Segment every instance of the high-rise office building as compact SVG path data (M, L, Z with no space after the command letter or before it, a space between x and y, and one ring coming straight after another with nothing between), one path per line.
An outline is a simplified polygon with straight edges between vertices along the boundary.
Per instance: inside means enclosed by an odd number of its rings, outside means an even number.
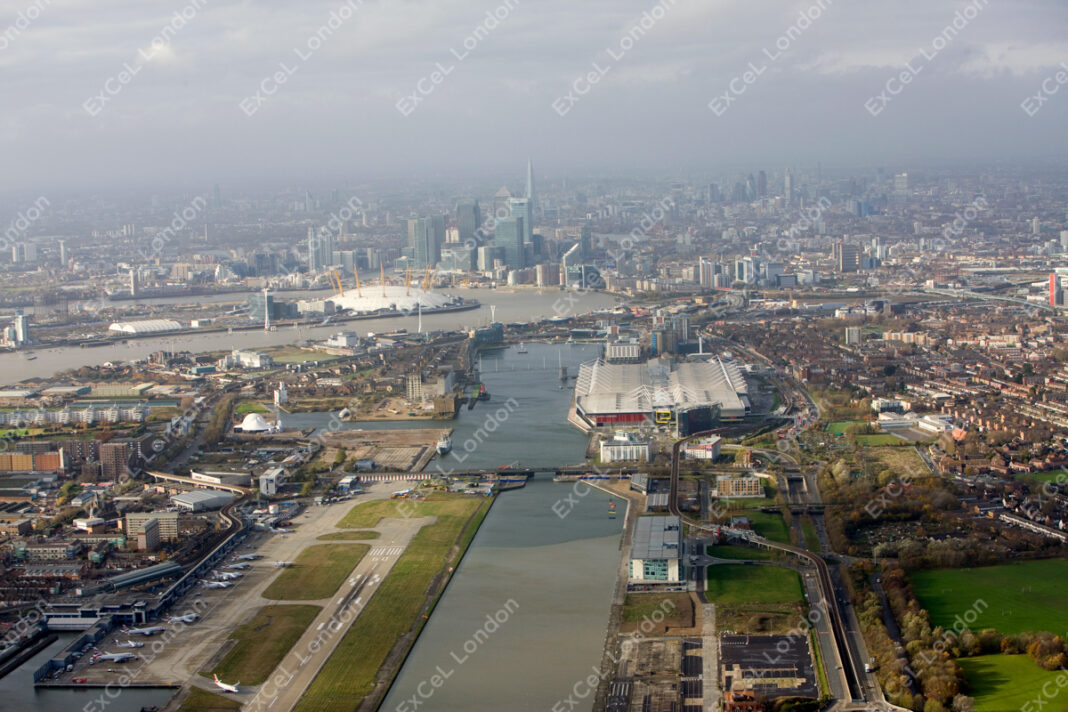
M760 170L757 176L757 197L762 198L767 197L767 175L764 170Z
M524 233L524 244L530 244L532 240L533 228L533 215L532 204L530 200L526 198L513 198L509 200L509 209L511 217L520 218L523 220Z
M69 257L66 245L65 240L59 240L58 246L59 252L59 261L62 266L66 266L68 262ZM1062 240L1063 243L1063 237Z
M526 245L524 219L520 217L511 217L497 222L495 233L495 241L501 257L505 264L512 269L520 269L525 266L524 262L525 246Z
M1061 248L1062 252L1068 252L1068 230L1062 230L1060 233L1060 240Z
M855 272L859 269L859 250L857 245L841 240L834 244L832 257L835 261L838 272L842 273Z
M580 236L580 251L583 260L589 260L592 256L592 227L587 223L582 226Z
M538 211L538 202L535 189L532 162L528 157L526 191L525 198L530 201L532 211Z
M493 217L495 221L504 219L510 216L509 201L514 196L506 186L502 186L495 194L493 200Z
M441 255L441 246L445 241L445 216L432 216L425 218L412 218L408 220L408 243L413 252L414 267L421 270L439 263Z
M441 247L446 241L446 232L447 218L444 214L427 217L428 244L430 260L429 265L435 265L440 261L441 255Z
M899 174L895 174L894 179L894 193L899 196L907 196L909 193L909 188L908 173L901 173Z
M32 243L14 243L11 248L12 250L12 262L16 264L31 264L36 262L36 245Z
M1038 217L1034 217L1032 220L1032 231L1033 235L1039 235L1041 231L1041 227L1040 222Z
M1063 292L1061 287L1059 278L1057 274L1050 274L1049 279L1049 304L1054 307L1063 306L1064 302L1063 296Z
M793 184L792 176L790 171L788 168L785 173L784 182L784 197L786 205L788 206L792 205L794 201Z
M456 209L456 216L460 242L465 244L474 246L480 244L481 213L477 199L458 202Z

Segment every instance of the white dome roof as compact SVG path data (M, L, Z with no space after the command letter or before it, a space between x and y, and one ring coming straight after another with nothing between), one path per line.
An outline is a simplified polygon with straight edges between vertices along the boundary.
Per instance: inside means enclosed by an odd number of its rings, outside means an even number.
M340 294L329 298L337 307L350 309L356 312L367 312L385 309L393 309L415 312L420 303L425 310L444 306L452 302L452 298L446 295L423 290L413 286L409 289L400 285L386 285L383 290L382 285L370 285L362 288L362 296L354 289L347 290Z
M243 432L263 432L268 431L272 428L259 413L252 412L246 415L242 422L240 427Z

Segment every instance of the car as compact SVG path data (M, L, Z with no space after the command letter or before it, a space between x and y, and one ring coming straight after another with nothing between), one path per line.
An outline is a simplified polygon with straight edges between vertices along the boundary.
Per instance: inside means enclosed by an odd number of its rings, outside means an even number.
M87 683L87 679L83 677L79 677L77 678L73 678L71 682L81 684Z

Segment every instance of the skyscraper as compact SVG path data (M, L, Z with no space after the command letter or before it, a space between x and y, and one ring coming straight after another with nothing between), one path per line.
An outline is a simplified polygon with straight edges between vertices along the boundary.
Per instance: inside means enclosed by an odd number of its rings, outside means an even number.
M525 229L523 217L510 217L497 222L495 233L496 246L500 250L502 259L507 266L513 269L520 269L524 267L525 239Z
M421 269L438 264L441 254L441 246L445 240L445 216L432 216L425 218L409 218L408 223L408 243L413 252L414 265L417 269Z
M535 190L532 162L528 157L526 192L525 196L530 202L531 208L534 212L538 210L538 203Z
M588 223L581 226L580 247L581 258L584 260L589 260L592 255L592 228Z
M69 258L66 245L65 240L59 240L59 261L62 266L66 266Z
M1064 301L1063 298L1063 292L1061 287L1059 278L1057 274L1050 274L1049 281L1049 305L1055 307L1062 306Z
M785 173L784 182L784 198L787 206L792 205L794 200L792 177L790 170L788 168Z
M856 272L859 267L859 253L858 246L854 244L844 242L844 240L840 240L834 244L832 256L836 263L837 269L839 273Z
M533 215L532 204L530 200L526 198L513 198L508 201L510 214L511 217L520 218L523 220L524 233L524 242L528 244L532 242L533 226Z
M466 200L458 203L456 209L456 216L460 242L468 245L477 246L480 242L478 238L481 225L481 215L478 200Z
M316 235L314 228L309 227L307 233L308 267L310 273L316 273L322 270L325 265L322 258L321 251L321 245Z
M767 197L767 175L764 170L760 170L757 176L757 197L762 198Z

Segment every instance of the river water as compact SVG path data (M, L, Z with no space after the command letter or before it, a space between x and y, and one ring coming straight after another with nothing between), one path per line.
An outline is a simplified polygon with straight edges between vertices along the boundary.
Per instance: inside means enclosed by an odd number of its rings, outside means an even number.
M33 674L43 663L70 643L76 636L72 633L61 634L58 641L47 647L0 680L0 712L94 712L136 710L153 705L162 708L174 694L174 689L124 689L116 688L107 692L103 689L87 690L54 689L36 690L33 685ZM99 698L104 695L104 707L99 704Z
M618 568L623 505L618 519L609 518L609 495L585 486L551 482L551 477L541 473L522 489L499 496L408 658L381 710L409 712L413 695L423 710L466 710L474 712L509 710L548 710L577 691L583 698L581 709L590 709L593 691L583 680L599 665ZM598 357L599 347L528 344L525 355L513 348L483 355L482 378L492 398L452 420L454 452L440 461L445 471L491 467L512 463L540 467L583 462L587 437L565 421L572 390L560 387L560 363L574 376L579 363ZM292 415L292 424L325 425L325 414ZM387 427L428 427L426 422L398 422ZM380 427L384 424L345 423L346 427Z
M290 344L302 339L324 340L337 331L382 332L403 329L416 332L418 315L341 323L297 329L289 327L268 332L260 330L193 334L129 340L125 343L93 348L40 348L34 351L35 360L27 360L25 352L0 353L0 369L7 384L33 377L48 377L62 370L102 364L109 361L128 361L144 358L156 351L220 351L241 348L253 349ZM422 318L423 330L446 330L469 329L487 325L493 319L502 322L524 322L561 315L572 315L613 307L617 301L613 296L600 293L564 293L557 290L522 290L448 289L446 293L480 301L481 306L474 310L441 314L425 314ZM225 295L230 301L237 300L233 295Z

